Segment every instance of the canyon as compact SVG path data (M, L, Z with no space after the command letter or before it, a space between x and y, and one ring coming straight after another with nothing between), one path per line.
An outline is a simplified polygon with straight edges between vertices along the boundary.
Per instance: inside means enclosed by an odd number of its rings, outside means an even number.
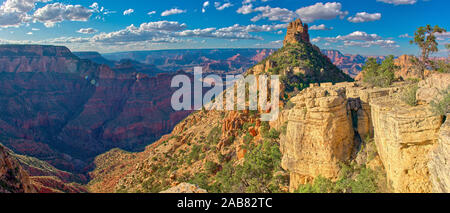
M158 51L109 54L79 53L77 57L64 47L40 46L0 46L0 78L3 83L0 87L0 141L11 150L0 149L0 179L3 189L12 192L72 192L121 193L196 192L240 193L311 192L318 181L332 187L322 192L373 192L415 193L450 192L449 159L449 137L448 104L444 114L435 113L433 105L447 97L450 86L450 74L429 71L426 80L406 80L415 77L407 56L399 57L395 63L402 68L396 73L397 81L384 89L353 79L359 68L349 64L362 62L364 57L344 55L331 51L322 51L309 40L308 26L299 19L288 25L283 47L266 56L268 50L240 50L252 52L252 58L230 52L215 60L227 65L219 69L208 59L196 57L201 50L186 50L182 55L170 54L164 60L155 58ZM281 74L280 115L276 121L264 122L259 120L260 114L270 111L254 110L227 111L205 110L173 112L170 105L171 90L167 90L172 75L180 68L188 69L194 64L203 64L211 73L222 69L230 73L243 73L242 69L233 69L236 61L256 62L244 73L258 75ZM411 106L403 100L408 93L416 101ZM347 74L335 64L348 66ZM219 53L215 50L203 50L213 55ZM85 185L70 183L81 182Z

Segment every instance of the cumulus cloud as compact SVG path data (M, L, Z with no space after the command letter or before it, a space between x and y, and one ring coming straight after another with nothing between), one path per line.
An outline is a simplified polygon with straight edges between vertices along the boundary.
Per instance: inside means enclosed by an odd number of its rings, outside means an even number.
M203 4L202 9L202 13L205 13L206 12L206 8L210 6L210 2L209 1L205 1Z
M365 12L360 12L353 16L348 18L348 21L355 23L367 22L379 20L381 19L381 13L372 13L372 14Z
M28 13L34 9L37 2L47 2L50 0L5 0L0 7L0 27L16 27L24 23L32 20L32 17Z
M162 16L168 16L178 14L185 13L188 11L179 9L176 8L172 8L174 9L167 10L162 12L161 15Z
M245 14L243 15L249 14L253 12L253 5L251 4L243 4L245 5L241 5L243 6L239 8L236 12L240 14Z
M147 13L147 15L151 15L156 14L156 11L151 11Z
M106 45L110 46L131 45L136 45L140 44L145 45L167 43L175 43L187 41L191 38L202 38L225 39L234 41L243 39L248 40L264 40L260 37L250 33L277 31L286 28L288 24L264 25L241 25L237 24L227 27L217 29L213 27L200 29L186 29L186 24L173 21L159 21L157 22L152 22L144 23L139 26L130 25L124 29L108 33L102 33L94 35L91 37L64 37L47 40L44 43L69 45L78 44L88 44L94 46L99 46ZM84 29L80 29L79 32L87 32L92 30Z
M378 2L382 2L390 4L398 5L411 4L409 5L414 4L418 1L416 0L377 0Z
M93 11L80 5L67 5L60 3L56 3L52 4L48 4L43 7L36 10L33 15L34 19L38 21L43 23L47 27L53 27L55 24L66 20L71 21L86 21L90 18L93 13Z
M262 40L262 37L252 35L250 32L263 32L276 31L280 29L286 28L287 26L286 24L270 25L248 25L244 26L244 25L235 24L235 25L218 29L214 28L197 29L191 30L187 30L177 33L177 36L188 37L199 37L208 38L231 39L241 39L258 40Z
M323 24L319 24L321 25L313 25L309 27L309 30L331 30L334 28L330 27L327 27Z
M130 9L132 8L125 10L123 13L123 15L129 15L133 13L134 13L134 9Z
M342 11L342 7L341 3L334 2L322 3L318 3L306 7L298 8L295 12L285 8L273 7L268 6L258 7L254 8L253 4L250 3L255 1L247 0L249 1L244 1L244 3L236 12L244 15L252 13L260 13L251 19L251 21L258 21L262 19L267 19L272 21L276 21L289 22L297 18L301 18L303 22L309 23L313 22L317 20L328 20L333 19L337 17L343 18L348 15L348 11Z
M409 33L404 33L406 34L399 35L399 38L411 38L413 37L408 34Z
M226 2L222 4L219 2L215 2L214 5L215 8L220 11L232 6L234 5L229 2Z
M361 31L356 31L347 35L339 35L335 37L319 37L312 39L312 42L316 42L325 41L329 43L340 43L344 45L345 46L352 46L367 47L378 46L386 48L395 48L399 47L395 41L388 39L384 39L380 36L376 34L369 34L365 32Z
M322 3L317 3L313 5L297 9L296 12L299 15L303 22L309 23L313 22L317 20L328 20L333 19L337 17L343 18L348 15L348 11L342 11L342 7L341 3L335 2L329 2L324 4Z
M78 33L87 34L93 34L97 32L97 30L92 28L82 28L77 31Z
M96 35L92 38L92 41L97 42L107 43L128 42L145 41L162 42L175 42L175 39L170 36L169 32L173 32L183 30L186 28L186 24L182 24L177 22L161 21L156 22L151 22L142 24L138 27L131 25L121 30L109 33L103 33Z
M259 13L259 14L251 19L251 21L255 22L260 20L263 19L267 19L272 21L276 21L289 22L298 17L296 13L287 9L278 7L274 8L267 6L253 8L253 4L248 4L243 6L237 10L237 13L244 14L255 13L253 12Z
M441 33L436 33L435 36L436 34L436 39L440 41L444 41L445 40L450 39L450 32L445 32Z

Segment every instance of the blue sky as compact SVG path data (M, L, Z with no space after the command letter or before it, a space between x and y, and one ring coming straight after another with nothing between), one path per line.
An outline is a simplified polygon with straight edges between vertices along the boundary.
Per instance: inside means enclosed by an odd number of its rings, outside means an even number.
M428 24L437 25L448 29L450 17L448 10L450 4L449 0L351 0L327 1L299 0L168 0L162 1L142 0L113 1L109 0L3 0L0 7L0 43L43 44L64 45L75 51L98 51L103 53L121 51L161 49L216 48L279 48L286 32L285 28L288 22L299 17L309 24L312 42L323 49L336 49L346 53L367 55L408 54L417 54L419 49L408 43L416 28ZM439 35L439 44L449 43L450 33ZM448 55L441 44L439 56Z

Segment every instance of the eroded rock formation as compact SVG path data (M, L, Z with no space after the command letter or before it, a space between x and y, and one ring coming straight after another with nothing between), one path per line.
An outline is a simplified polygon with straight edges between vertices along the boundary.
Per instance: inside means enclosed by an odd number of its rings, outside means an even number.
M442 116L436 116L429 110L429 106L425 105L421 105L414 107L407 105L392 97L382 97L371 104L373 123L375 135L375 142L380 156L385 167L389 183L392 187L394 192L401 192L405 193L414 192L420 193L431 192L431 183L429 179L429 171L427 166L429 159L429 155L431 150L437 142L439 129L442 123Z
M450 193L450 118L450 114L447 114L447 120L443 125L440 130L437 147L432 151L431 155L431 159L429 164L430 176L430 180L431 178L433 192L438 193Z
M296 106L289 112L286 139L281 141L281 150L283 154L282 165L284 169L290 171L290 191L296 190L299 185L309 182L314 178L320 175L324 177L333 179L337 177L340 169L338 164L349 159L353 148L353 130L350 115L347 110L347 101L345 88L341 87L338 88L334 87L325 88L318 87L307 89L291 100Z
M293 44L301 42L301 41L309 43L310 39L308 31L308 26L307 24L303 24L301 20L299 19L298 19L293 22L289 23L287 30L287 34L284 41L284 47L285 45L293 43Z

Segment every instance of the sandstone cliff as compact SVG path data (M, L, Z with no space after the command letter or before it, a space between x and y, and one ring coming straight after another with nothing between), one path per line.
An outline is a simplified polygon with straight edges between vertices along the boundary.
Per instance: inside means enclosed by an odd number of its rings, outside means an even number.
M293 22L289 23L287 30L287 34L284 41L284 46L288 45L289 44L295 44L300 42L304 42L309 43L310 39L308 31L308 26L307 24L303 24L301 20L299 19L298 19Z
M433 192L440 193L450 193L450 141L450 114L447 114L447 121L443 125L440 130L437 146L434 149L431 154L431 159L429 163L430 177L432 185Z
M431 149L436 145L438 136L439 129L442 123L442 118L433 114L426 105L411 107L392 97L385 97L377 100L371 104L374 129L377 148L386 170L388 180L394 192L416 192L418 193L431 192L431 184L429 178L429 172L427 166Z
M297 189L299 184L303 184L307 183L312 179L320 175L324 177L333 179L337 177L340 169L339 163L349 160L353 147L354 135L351 120L351 115L347 110L347 101L345 93L345 88L317 88L308 88L295 97L290 100L296 105L289 113L286 137L281 143L281 150L283 154L282 167L290 171L290 188L292 192Z

